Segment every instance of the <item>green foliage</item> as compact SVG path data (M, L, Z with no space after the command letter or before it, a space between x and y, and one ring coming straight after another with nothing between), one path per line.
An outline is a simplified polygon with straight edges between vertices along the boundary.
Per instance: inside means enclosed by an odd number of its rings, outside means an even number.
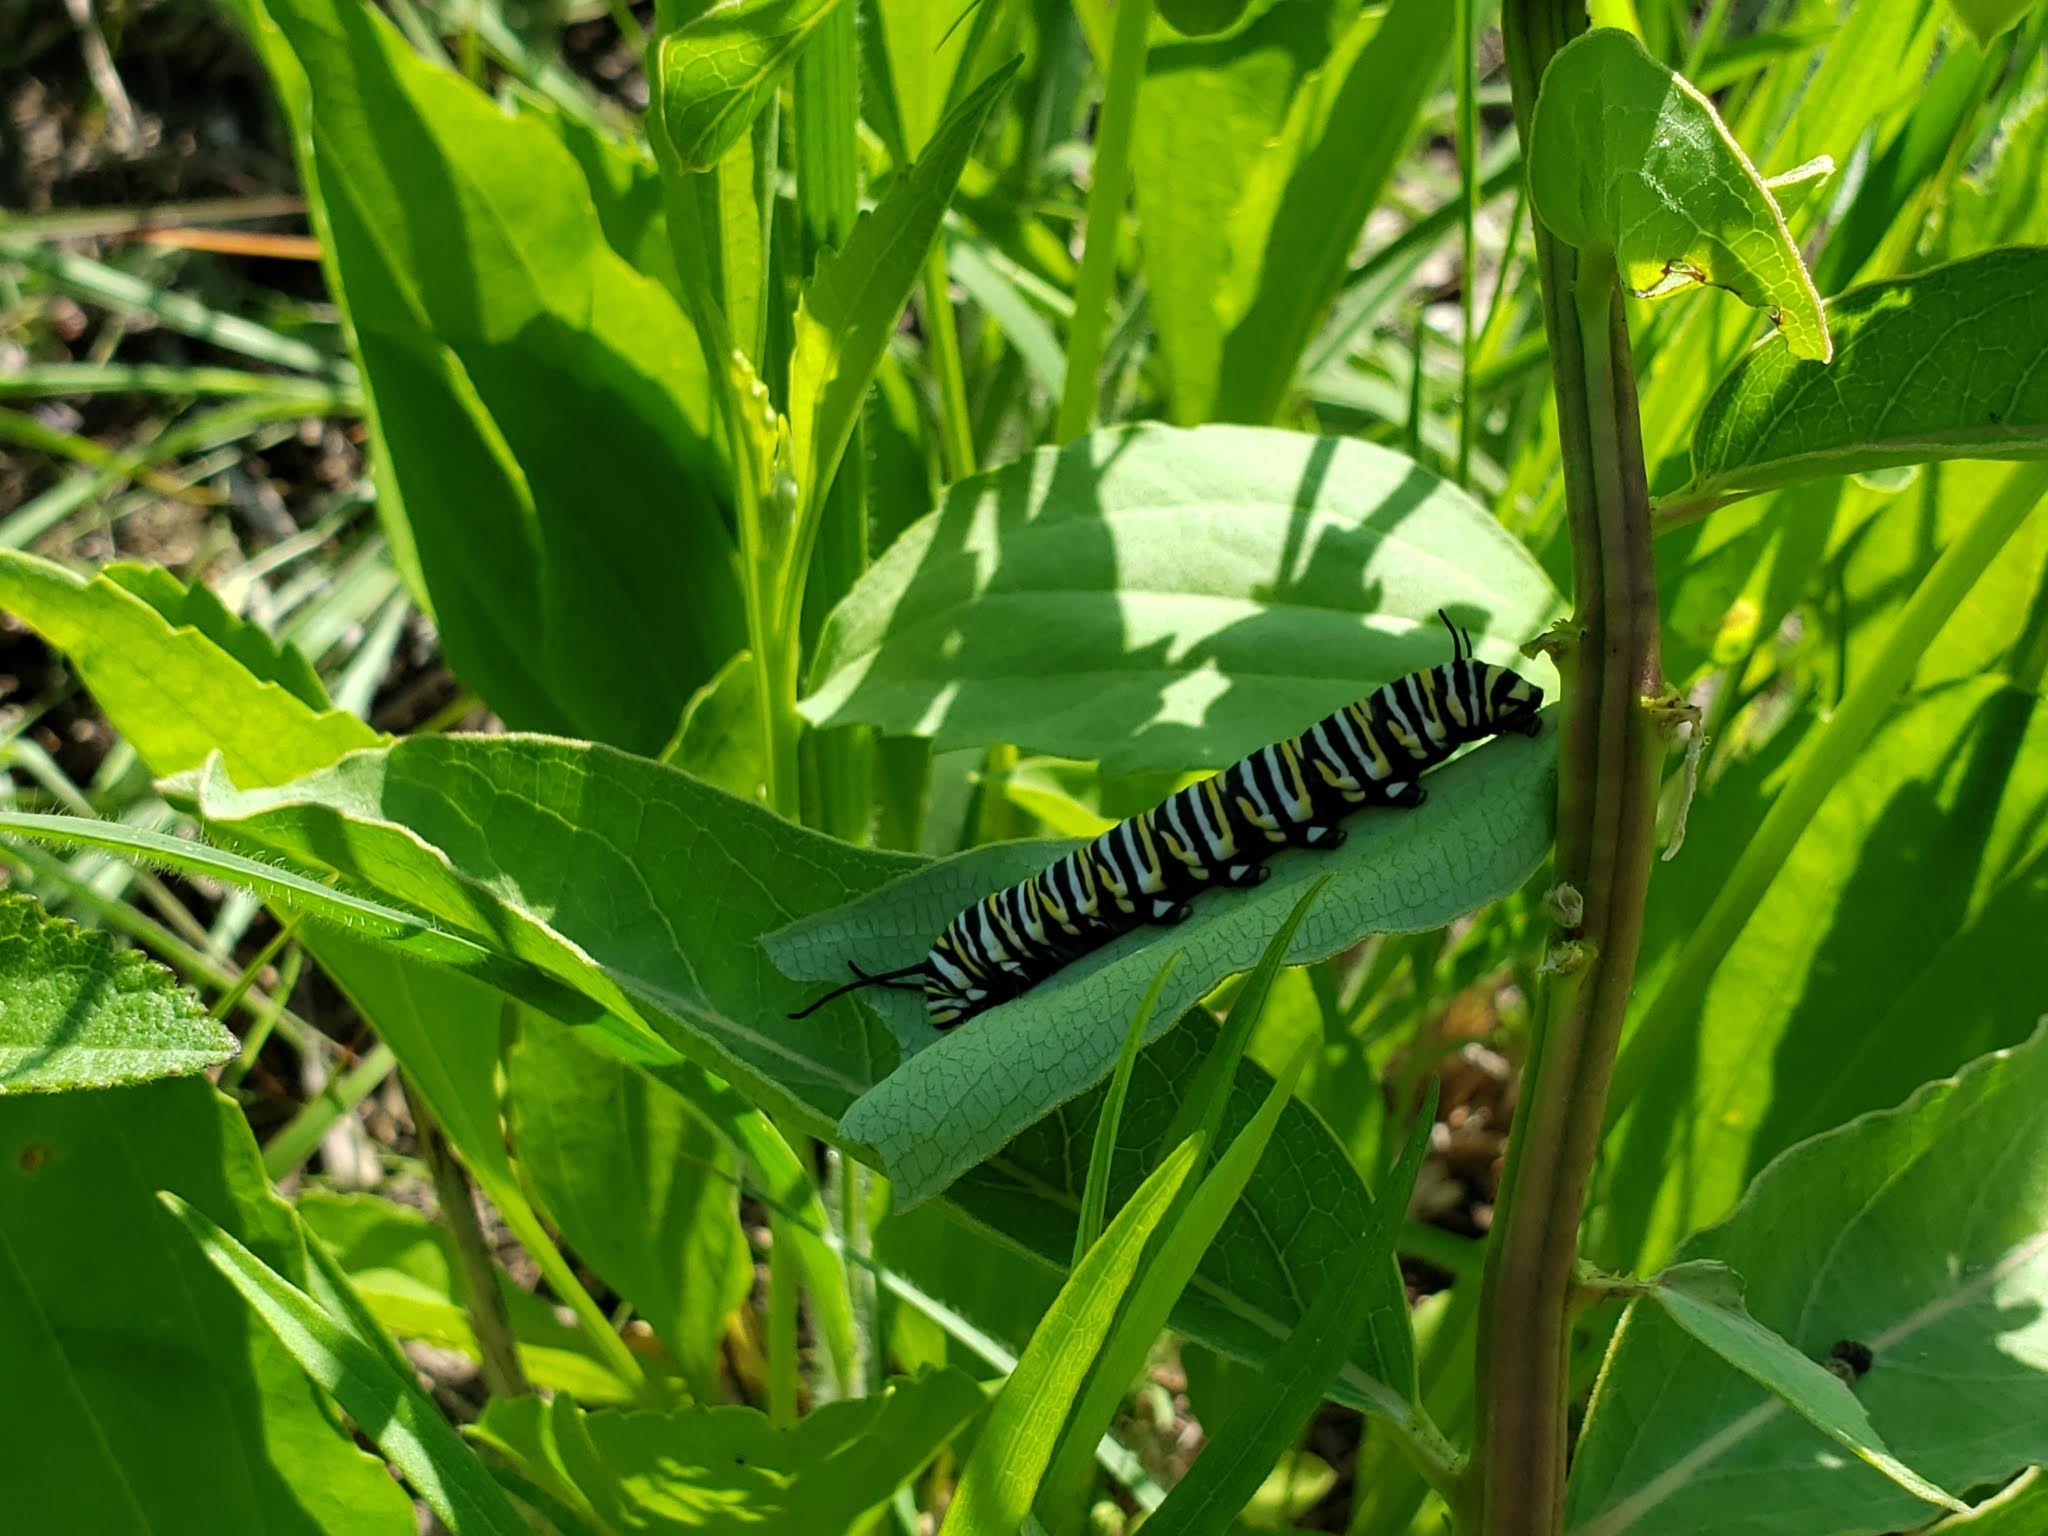
M216 1223L172 1192L158 1197L208 1261L228 1281L305 1372L356 1420L434 1512L453 1530L515 1536L527 1528L501 1490L427 1395L370 1342L358 1337Z
M735 560L704 353L680 305L658 279L635 270L607 241L584 168L540 120L505 115L468 83L418 57L374 10L332 0L237 0L288 116L336 296L344 303L362 365L382 484L379 512L453 665L508 723L658 750L689 697L742 642L737 585L721 578Z
M1484 659L1524 665L1514 651L1559 611L1549 579L1468 496L1397 455L1343 440L1219 426L1188 432L1148 426L1098 433L1059 450L1044 450L951 489L937 511L910 527L835 610L821 638L805 715L821 725L858 722L932 737L940 747L1007 741L1066 756L1103 759L1107 772L1217 766L1302 726L1380 682L1449 658L1438 607L1472 631Z
M237 1040L165 971L134 951L119 951L102 935L46 915L31 899L11 893L0 895L0 1067L0 1094L105 1087L197 1072L235 1056Z
M54 209L0 219L0 605L52 650L11 635L0 902L0 1429L24 1529L398 1532L408 1490L453 1529L1106 1531L1298 1523L1355 1536L1565 1530L1528 1498L1505 1514L1481 1485L1570 1444L1572 1535L1856 1536L1926 1526L1944 1491L1984 1503L1931 1529L2017 1536L2040 1527L2045 1297L2036 1178L2048 976L2047 9L2008 0L1462 7L1438 0L665 0L645 13L230 0L283 107L281 138L236 145L233 206ZM1214 892L1175 930L1140 930L973 1023L935 1035L914 996L874 992L788 1019L849 963L913 963L956 909L1155 801L1189 775L1297 730L1372 685L1448 657L1438 607L1546 690L1546 730L1487 744L1429 778L1418 812L1360 814L1341 852L1284 855L1261 891ZM1702 714L1684 848L1647 882L1578 878L1650 854L1643 793L1609 797L1601 741L1651 761L1656 663L1615 671L1654 602L1664 679ZM254 217L264 191L302 194L326 292L161 226ZM1552 1418L1501 1418L1503 1350L1569 1362ZM121 113L101 71L63 100L69 167ZM131 88L193 29L114 29ZM1748 307L1699 294L1615 322L1614 271L1638 292L1725 286ZM1608 1039L1557 1031L1596 994L1624 1042L1599 1122ZM1581 921L1644 927L1632 987ZM153 158L191 140L166 130L120 162L154 198Z
M177 1191L285 1276L303 1275L306 1259L289 1211L270 1191L242 1112L198 1080L183 1079L93 1091L0 1097L0 1359L7 1363L8 1390L0 1395L0 1427L10 1448L9 1519L34 1530L143 1533L167 1528L399 1536L415 1529L408 1499L335 1423L297 1366L157 1201L156 1190Z
M1812 1359L1826 1359L1838 1339L1866 1343L1874 1359L1853 1394L1896 1457L1946 1488L1996 1482L2043 1455L2043 1377L2014 1363L2034 1357L2042 1338L2043 1193L2038 1180L2003 1173L2039 1166L2048 1100L2048 1034L2037 1031L2027 1044L1974 1061L1953 1079L1928 1084L1897 1108L1873 1113L1799 1144L1769 1166L1728 1220L1684 1244L1681 1259L1718 1261L1744 1277L1749 1315ZM1720 1529L1741 1536L1814 1531L1817 1517L1833 1532L1881 1532L1923 1521L1928 1506L1884 1474L1836 1451L1832 1442L1667 1318L1638 1300L1616 1340L1573 1467L1574 1527L1588 1532ZM1977 1187L1959 1195L1954 1172L1977 1169Z
M550 1494L600 1532L704 1533L708 1536L802 1536L856 1522L912 1476L985 1405L982 1390L959 1371L945 1370L888 1383L860 1401L825 1405L791 1429L778 1429L757 1410L738 1407L689 1408L652 1412L584 1412L565 1396L545 1405L533 1397L493 1401L474 1433L480 1444L513 1467L526 1484Z
M829 17L841 0L725 0L700 7L681 26L658 39L654 55L658 123L682 167L690 172L710 170L750 129L811 34Z
M1139 1188L1071 1274L1000 1393L964 1470L941 1530L942 1536L990 1536L1022 1526L1051 1457L1069 1405L1086 1378L1135 1280L1149 1240L1174 1207L1175 1198L1202 1150L1199 1136L1180 1143Z
M1833 352L1820 301L1772 195L1708 100L1623 31L1600 27L1561 49L1546 73L1530 136L1530 196L1537 215L1560 239L1581 250L1611 252L1629 288L1644 295L1691 281L1725 289L1772 316L1793 356L1826 363Z
M2018 459L2048 456L2048 379L2033 363L2048 342L2048 322L2037 300L2048 277L2048 248L1996 250L1907 277L1857 288L1828 303L1827 317L1837 354L1828 366L1799 359L1788 349L1763 346L1739 361L1702 410L1693 436L1693 481L1672 499L1695 504L1808 479L1953 458Z

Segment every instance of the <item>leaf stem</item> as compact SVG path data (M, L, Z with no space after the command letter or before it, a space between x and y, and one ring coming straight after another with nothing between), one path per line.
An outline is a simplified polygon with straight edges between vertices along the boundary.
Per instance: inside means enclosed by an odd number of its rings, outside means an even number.
M1056 421L1055 440L1062 444L1088 431L1095 409L1096 375L1102 360L1109 296L1115 278L1121 216L1129 180L1131 144L1138 91L1145 69L1152 0L1118 0L1104 101L1097 122L1091 185L1086 214L1085 245L1076 283L1074 317L1068 340L1064 388Z
M1789 780L1680 951L1656 997L1643 1012L1615 1071L1609 1121L1617 1117L1672 1048L1681 1025L1698 1007L1709 980L1826 799L1881 724L1933 640L2022 523L2048 493L2048 464L2017 465L1996 495L1964 533L1945 550L1922 581L1873 662L1847 690L1839 706L1795 766Z
M1539 277L1557 401L1565 502L1573 550L1575 614L1559 665L1565 682L1560 762L1557 875L1582 896L1582 917L1553 950L1554 975L1544 993L1500 1198L1502 1217L1488 1243L1479 1322L1475 1453L1460 1504L1482 1536L1555 1536L1562 1528L1569 1386L1567 1351L1577 1234L1584 1193L1601 1130L1601 1109L1634 975L1655 840L1655 815L1663 737L1643 703L1663 691L1647 483L1622 295L1611 253L1573 250L1536 222ZM1505 0L1503 23L1518 131L1526 148L1538 81L1550 57L1587 23L1576 0Z
M480 1373L489 1396L502 1398L532 1395L532 1389L518 1355L515 1333L477 1217L470 1181L455 1156L446 1135L403 1070L398 1077L458 1261L457 1288L479 1350Z

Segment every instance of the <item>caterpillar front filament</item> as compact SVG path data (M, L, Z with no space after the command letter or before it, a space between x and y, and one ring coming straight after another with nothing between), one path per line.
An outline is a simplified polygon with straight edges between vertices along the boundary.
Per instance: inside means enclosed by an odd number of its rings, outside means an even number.
M1510 730L1536 734L1542 690L1511 670L1475 660L1470 639L1440 614L1452 634L1453 660L1388 683L1318 721L1301 734L1254 752L1215 775L1183 788L1146 813L1123 821L1027 880L994 893L954 916L919 963L872 975L861 973L790 1017L799 1019L835 997L872 985L921 990L932 1025L945 1030L1015 997L1080 956L1142 925L1169 925L1186 920L1189 899L1212 885L1250 887L1267 878L1267 859L1288 845L1329 850L1344 841L1341 818L1362 807L1417 808L1426 796L1420 777L1468 743Z

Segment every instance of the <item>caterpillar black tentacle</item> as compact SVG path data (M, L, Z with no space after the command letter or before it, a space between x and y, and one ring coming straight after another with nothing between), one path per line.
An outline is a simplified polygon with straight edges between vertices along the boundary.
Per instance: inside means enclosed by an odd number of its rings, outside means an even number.
M1265 861L1286 846L1330 850L1345 841L1341 818L1364 806L1414 809L1427 798L1421 776L1468 743L1510 730L1533 736L1540 730L1541 690L1509 669L1476 660L1471 639L1439 611L1454 647L1452 661L1395 680L1319 720L1300 735L1257 750L1221 772L1177 791L1150 811L1120 823L1027 880L992 894L954 916L919 964L860 978L823 995L792 1019L864 986L921 987L932 1026L947 1030L1022 993L1080 956L1138 927L1185 922L1191 898L1209 886L1254 887L1270 874Z

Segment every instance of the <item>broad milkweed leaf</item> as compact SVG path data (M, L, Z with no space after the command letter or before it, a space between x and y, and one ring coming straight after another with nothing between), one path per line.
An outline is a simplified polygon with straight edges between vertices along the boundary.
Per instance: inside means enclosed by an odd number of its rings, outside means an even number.
M7 1526L23 1531L139 1536L201 1530L219 1536L410 1536L417 1530L411 1501L379 1462L358 1449L321 1393L157 1203L159 1186L180 1191L278 1272L294 1279L308 1274L308 1256L289 1209L274 1195L242 1109L193 1076L77 1092L0 1095L0 1358L6 1362L0 1417L7 1450Z
M761 1411L739 1406L685 1407L657 1411L587 1413L566 1396L493 1400L472 1434L481 1445L518 1469L523 1478L585 1515L595 1530L739 1536L804 1536L859 1527L863 1516L886 1500L986 1405L983 1389L962 1370L945 1369L891 1380L871 1396L823 1405L790 1427L778 1427Z
M1376 1196L1373 1217L1333 1281L1316 1296L1293 1333L1259 1375L1252 1393L1222 1422L1213 1426L1203 1453L1146 1523L1160 1536L1221 1536L1255 1495L1271 1467L1299 1438L1302 1426L1326 1393L1340 1362L1350 1357L1360 1334L1379 1311L1371 1303L1371 1275L1392 1268L1396 1222L1408 1206L1435 1118L1437 1088L1434 1082L1410 1132ZM1410 1327L1404 1311L1394 1322L1404 1335Z
M1955 458L2020 460L2048 457L2048 370L2037 363L2048 346L2048 247L1998 249L1904 277L1855 288L1828 302L1826 314L1837 345L1835 359L1825 367L1769 345L1752 350L1737 363L1704 406L1693 432L1693 480L1659 506L1659 519L1666 527L1746 494L1818 478Z
M1199 1135L1179 1144L1124 1206L1063 1287L1001 1391L957 1485L940 1536L987 1536L1020 1529L1072 1405L1117 1317L1154 1230L1167 1215L1201 1148Z
M607 241L606 211L618 230L613 186L593 187L585 166L542 118L508 113L464 78L419 56L377 9L346 0L232 0L282 104L328 278L361 366L383 529L454 670L510 724L657 750L689 697L745 639L735 548L725 504L730 477L703 348L683 306L658 277L639 270Z
M907 1205L937 1192L1060 1104L1098 1083L1111 1071L1122 1029L1170 947L1185 955L1163 988L1151 1032L1156 1038L1225 976L1251 967L1307 886L1328 875L1329 887L1301 925L1286 962L1301 965L1334 954L1370 934L1431 929L1517 889L1543 859L1553 838L1555 733L1497 740L1428 776L1430 802L1417 812L1372 812L1352 819L1348 841L1335 851L1281 853L1266 884L1251 890L1206 892L1182 926L1136 931L1071 965L1019 997L944 1035L931 1029L914 994L869 992L830 1011L842 1018L867 1006L884 1016L906 1054L904 1062L849 1109L839 1124L844 1137L871 1150ZM815 982L843 980L849 961L871 970L902 966L920 958L953 914L990 891L1032 875L1070 844L1011 844L979 849L916 871L846 907L818 914L768 937L768 954L791 976Z
M1693 282L1724 288L1773 317L1794 356L1827 362L1831 345L1818 294L1768 189L1709 101L1684 79L1657 61L1627 32L1599 27L1559 49L1545 72L1530 130L1529 189L1536 213L1559 239L1578 249L1611 251L1627 287L1648 296Z
M813 506L829 487L898 319L917 280L959 178L990 111L1015 74L1022 59L1014 59L994 71L942 121L913 164L901 168L872 211L863 212L843 247L822 256L797 309L790 389L790 427L800 494Z
M315 713L332 710L332 703L313 666L295 645L277 640L251 621L229 612L218 596L200 581L185 586L164 567L119 562L100 567L96 575L151 605L173 629L193 628L245 667L252 676L274 680Z
M1100 1234L1106 1215L1108 1183L1130 1077L1156 1007L1160 991L1179 957L1177 950L1166 956L1128 1024L1100 1116L1097 1120L1075 1239L1074 1261L1077 1265Z
M656 42L658 124L685 170L707 171L745 134L777 89L782 76L811 35L842 0L716 0L697 15Z
M483 1465L416 1383L394 1370L379 1351L328 1316L307 1296L197 1209L172 1192L162 1190L157 1197L317 1385L331 1393L417 1493L453 1531L488 1536L526 1536L527 1527Z
M921 863L911 856L850 847L655 763L590 744L512 736L412 738L269 791L241 791L220 777L200 784L198 809L220 834L288 858L317 860L358 887L433 914L453 931L479 932L572 985L625 1010L617 1046L626 1055L644 1023L660 1037L645 1046L695 1058L688 1066L651 1068L669 1080L707 1068L729 1087L693 1103L762 1106L795 1133L835 1138L838 1116L894 1066L900 1052L883 1024L861 1009L824 1010L801 1024L784 1020L817 990L781 975L758 940L762 934L860 896ZM1259 1173L1176 1311L1176 1326L1238 1357L1257 1361L1283 1336L1368 1216L1372 1201L1340 1145L1306 1106L1289 1104L1276 1131L1286 1173ZM964 1218L999 1236L1042 1283L1058 1284L1070 1259L1085 1173L1071 1154L1090 1139L1099 1094L1070 1101L963 1178L952 1196ZM1134 1067L1109 1193L1114 1205L1170 1146L1165 1136L1215 1026L1197 1015L1142 1050ZM804 1171L759 1135L746 1143L742 1116L730 1132L786 1210L801 1212ZM411 968L448 983L409 1005L416 1046L439 1038L440 1012L482 989L458 976ZM1337 1389L1344 1401L1398 1415L1406 1404L1361 1358L1348 1362ZM1249 1061L1239 1070L1232 1113L1248 1115L1266 1092L1269 1076ZM344 956L359 988L373 945ZM821 1323L828 1342L851 1334L826 1308ZM496 1041L494 1012L481 1041L488 1060ZM474 1155L505 1157L497 1137ZM1389 1285L1382 1304L1399 1305L1399 1288Z
M236 1056L237 1039L166 971L135 950L119 949L104 935L48 915L30 897L0 892L0 1084L0 1094L102 1087L196 1072Z
M1792 1147L1762 1171L1730 1218L1683 1245L1678 1261L1716 1261L1745 1277L1747 1316L1813 1360L1868 1351L1852 1393L1892 1455L1941 1487L1963 1489L1999 1482L2048 1456L2048 1181L2035 1175L2048 1161L2048 1023L2022 1045L1977 1059L1952 1078L1927 1084L1896 1108L1874 1112ZM1930 1514L1927 1502L1853 1455L1655 1307L1636 1300L1614 1338L1573 1459L1567 1522L1581 1536L1664 1536L1710 1529L1728 1536L1850 1536L1918 1527Z
M1652 1280L1647 1293L1681 1328L1856 1456L1920 1499L1965 1513L1970 1507L1919 1476L1892 1456L1871 1424L1867 1413L1843 1379L1756 1322L1743 1307L1741 1278L1723 1263L1704 1260L1676 1264Z
M1448 657L1437 609L1473 630L1483 659L1517 665L1548 690L1556 681L1546 665L1523 663L1517 650L1561 612L1562 601L1541 569L1478 502L1401 455L1361 442L1259 428L1142 426L1105 430L956 484L866 572L826 622L802 711L818 726L860 723L933 738L939 748L1009 742L1061 756L1101 759L1105 773L1220 765L1294 731L1378 684Z

